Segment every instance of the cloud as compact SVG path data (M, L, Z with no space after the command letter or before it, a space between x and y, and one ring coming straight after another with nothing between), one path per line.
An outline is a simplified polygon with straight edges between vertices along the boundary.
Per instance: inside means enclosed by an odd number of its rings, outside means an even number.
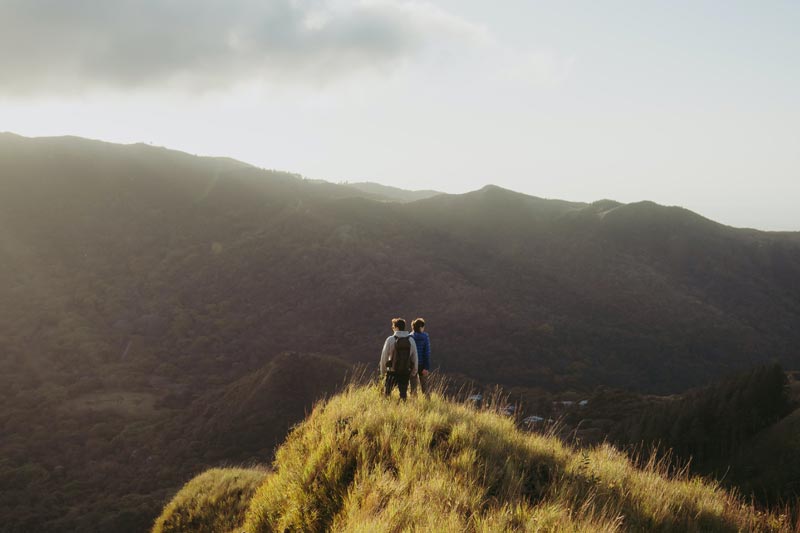
M93 88L130 89L176 85L200 90L221 89L252 80L279 83L290 81L326 82L366 69L388 68L445 42L480 42L486 39L486 31L427 2L375 0L0 0L0 94L15 95L74 93Z

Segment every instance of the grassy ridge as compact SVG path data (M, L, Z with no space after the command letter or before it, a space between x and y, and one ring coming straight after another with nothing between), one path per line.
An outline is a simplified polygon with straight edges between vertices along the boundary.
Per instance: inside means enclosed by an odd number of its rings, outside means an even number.
M291 433L276 455L275 472L268 476L252 497L241 530L251 533L279 531L476 531L793 531L789 518L760 512L712 483L670 471L665 464L653 462L643 469L635 468L625 456L606 444L586 451L575 451L554 438L520 432L509 419L487 410L478 410L448 400L437 394L403 403L384 399L376 386L354 387L322 404Z

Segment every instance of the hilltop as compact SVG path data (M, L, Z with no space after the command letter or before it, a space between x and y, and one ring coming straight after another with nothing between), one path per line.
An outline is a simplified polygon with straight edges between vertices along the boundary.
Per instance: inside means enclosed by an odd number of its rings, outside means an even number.
M409 190L380 184L372 182L358 182L352 183L348 182L344 184L366 193L389 200L403 203L410 202L432 197L443 193L433 190Z
M292 431L277 453L272 471L210 471L183 487L157 520L152 533L243 531L250 533L277 531L395 531L408 530L465 532L540 531L792 531L788 518L760 512L710 481L692 478L662 462L652 462L642 469L635 468L625 456L606 444L578 452L552 437L520 432L509 418L488 409L480 410L445 399L439 394L398 404L396 399L384 400L378 386L352 387L316 407L307 419Z

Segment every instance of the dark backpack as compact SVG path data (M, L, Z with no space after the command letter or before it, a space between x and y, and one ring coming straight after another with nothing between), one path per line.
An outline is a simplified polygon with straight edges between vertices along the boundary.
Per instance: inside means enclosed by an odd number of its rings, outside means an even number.
M396 376L405 377L410 376L412 367L411 350L411 336L405 337L396 337L395 352L390 360L388 365L391 370Z

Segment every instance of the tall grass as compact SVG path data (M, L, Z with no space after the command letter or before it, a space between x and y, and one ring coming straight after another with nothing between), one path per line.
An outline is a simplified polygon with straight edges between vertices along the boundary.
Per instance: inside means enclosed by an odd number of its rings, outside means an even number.
M205 533L222 533L231 532L241 525L248 505L258 486L264 481L268 470L259 468L215 468L207 471L196 477L184 486L169 503L155 522L152 533L171 533L182 532Z
M275 468L252 498L242 530L250 533L280 531L454 531L496 532L501 531L762 531L793 532L789 518L761 512L709 481L687 476L686 470L671 471L666 461L652 460L639 469L622 453L605 444L585 451L570 449L554 437L520 432L511 420L487 409L478 409L446 399L439 391L404 402L384 398L378 385L351 385L341 394L321 404L291 433L276 455Z

